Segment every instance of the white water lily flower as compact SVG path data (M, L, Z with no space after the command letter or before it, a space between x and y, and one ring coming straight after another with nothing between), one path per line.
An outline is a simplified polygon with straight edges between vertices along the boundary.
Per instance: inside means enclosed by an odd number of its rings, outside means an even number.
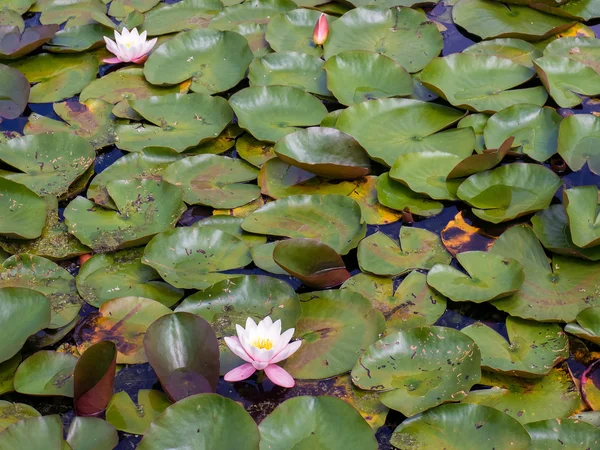
M257 370L264 370L267 377L275 384L289 388L294 387L294 380L290 374L275 364L294 354L301 345L301 341L290 342L294 332L293 327L281 334L281 320L274 322L270 317L266 317L257 324L249 317L246 322L246 329L236 324L237 337L225 337L226 344L234 354L243 359L246 363L228 372L224 377L226 381L239 381L248 378Z
M145 61L149 52L157 42L157 37L147 42L147 32L145 31L140 35L135 27L130 32L127 28L123 28L121 35L115 29L114 33L115 41L105 36L104 38L108 50L113 53L117 57L105 59L104 62L112 64L122 62L127 62L140 63Z

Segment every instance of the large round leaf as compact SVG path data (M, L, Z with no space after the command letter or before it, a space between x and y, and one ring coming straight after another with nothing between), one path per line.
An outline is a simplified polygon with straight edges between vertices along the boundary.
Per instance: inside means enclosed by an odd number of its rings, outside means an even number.
M440 327L419 327L392 334L371 345L359 359L352 370L352 380L359 388L379 392L380 401L387 406L401 412L406 416L411 416L446 402L460 400L466 397L469 389L480 381L480 352L476 344L466 335L450 328Z
M314 127L303 130L299 130L284 137L275 145L274 150L278 157L285 162L301 168L322 177L338 179L352 179L367 175L370 171L370 160L362 147L350 136L334 128Z
M112 34L113 30L107 26L99 23L92 23L88 24L82 25L62 29L52 34L52 38L44 47L44 49L53 53L75 53L93 49L103 44L103 37ZM58 25L46 25L38 28L47 27L54 27L58 30ZM38 33L47 33L47 31L38 30Z
M235 208L251 202L260 196L260 187L245 182L254 180L258 175L258 170L244 161L223 156L207 154L189 157L170 164L163 174L163 179L182 189L184 193L183 199L188 204L200 204L210 206L214 208Z
M118 147L128 151L140 151L147 147L166 147L180 152L218 136L232 119L233 113L226 100L220 97L213 97L200 93L194 94L172 94L159 97L153 97L143 100L133 100L129 102L130 106L145 119L155 125L121 125L116 128Z
M157 390L140 390L137 394L137 404L135 404L130 396L125 391L121 391L114 394L110 401L106 411L106 420L118 430L139 435L143 435L145 431L153 420L159 416L171 403L168 399L165 394Z
M523 424L542 420L558 418L565 418L578 411L582 400L578 389L565 364L552 369L545 377L528 379L487 372L483 372L479 385L480 384L491 388L472 391L463 401L465 403L478 404L490 406L511 416Z
M12 139L0 145L0 159L22 173L3 172L0 176L25 185L40 196L45 195L60 196L68 192L69 186L80 176L84 173L93 162L95 157L94 149L84 138L63 132L27 136Z
M70 425L66 439L72 450L112 450L119 444L119 437L114 426L102 419L94 417L75 417Z
M477 217L492 223L498 223L510 220L548 207L556 191L562 183L559 177L549 169L543 166L535 164L513 163L488 171L475 174L470 177L459 186L457 193L458 197L474 207L473 212Z
M248 316L257 322L269 315L274 321L281 320L283 330L295 327L297 321L301 314L300 305L292 287L285 282L271 277L263 276L243 276L234 280L225 280L186 298L176 309L176 312L189 312L199 315L210 323L214 329L220 342L221 368L222 374L244 362L234 355L224 343L223 337L235 335L237 323L243 327Z
M26 404L18 403L11 403L7 401L0 401L0 432L5 430L9 426L20 421L33 417L40 417L41 415L36 409Z
M297 7L296 3L289 0L253 0L245 2L239 2L239 0L226 0L225 3L229 5L212 20L209 26L214 29L225 30L239 29L240 25L254 24L259 25L266 24L273 15L289 11Z
M546 38L565 30L573 25L574 21L542 13L526 6L514 5L505 5L499 2L488 0L459 0L453 8L452 13L453 21L471 33L479 36L484 39L496 37L514 37L533 41Z
M139 297L121 297L105 302L98 311L89 315L79 323L75 330L74 337L78 351L82 353L94 344L103 340L114 342L117 347L117 364L138 364L148 362L143 345L143 341L147 328L157 319L172 312L169 308L156 301Z
M62 327L68 324L78 315L82 302L77 292L73 276L66 270L51 261L41 257L23 254L13 256L5 260L0 267L0 287L20 287L35 290L45 295L49 300L52 313L51 321L48 327L54 329Z
M568 219L572 239L574 244L579 247L586 248L594 247L600 244L600 216L598 216L598 190L597 186L581 186L563 190L563 203Z
M82 197L78 197L69 203L64 213L65 221L70 231L83 243L91 247L97 252L104 252L138 245L148 242L154 235L172 227L177 221L185 208L182 199L182 193L180 189L165 182L157 182L153 180L132 181L128 180L119 180L107 183L107 190L117 207L117 211L105 209Z
M419 71L440 52L443 46L442 37L435 24L429 21L423 12L407 8L388 8L377 6L366 6L350 10L339 19L331 24L329 35L324 45L324 55L326 59L348 50L365 50L380 53L393 59L411 73Z
M241 228L241 224L244 218L231 215L215 214L213 216L205 218L200 221L196 222L196 226L201 227L208 227L220 230L240 238L248 247L252 247L266 243L268 237L251 233L247 233Z
M524 226L515 226L505 231L496 242L490 251L505 258L513 258L523 265L525 273L525 281L520 291L509 297L493 301L494 306L514 316L542 321L557 321L570 322L574 320L579 312L590 306L600 305L600 282L596 274L600 264L559 255L554 255L551 264L531 228Z
M546 324L509 317L506 320L506 328L508 336L508 341L501 335L485 324L478 322L460 330L465 334L472 338L481 350L482 367L489 370L515 376L530 377L537 377L546 375L555 365L569 357L569 350L568 339L560 326L553 324Z
M467 273L466 274L449 265L437 264L431 268L427 276L427 283L447 297L455 301L469 301L480 303L508 296L518 291L524 282L525 276L522 265L515 260L503 258L497 255L479 251L457 253L456 258Z
M383 54L361 50L343 52L329 58L324 68L327 73L327 86L340 103L347 105L351 105L367 100L391 97L412 95L413 83L409 73L397 62Z
M511 150L525 154L538 161L543 162L555 154L557 150L558 130L562 118L553 108L545 107L541 108L535 105L525 104L520 104L503 109L488 119L484 131L485 144L487 148L499 148L510 136L514 137L513 146L519 148Z
M378 232L367 237L361 241L358 247L358 262L362 271L378 275L397 276L414 269L421 269L428 270L437 263L446 264L450 262L451 256L445 249L438 235L430 231L421 228L401 227L399 234L399 244L383 233Z
M39 351L28 358L20 365L15 374L14 383L15 390L20 393L30 395L53 396L60 396L73 397L73 374L78 358L70 353L61 353L54 351Z
M244 219L241 226L246 231L259 234L266 234L296 238L308 238L318 240L331 247L340 254L344 255L357 246L359 240L363 238L366 231L366 225L362 220L360 206L352 199L339 195L295 195L269 203Z
M0 116L9 119L13 119L19 116L24 110L29 99L30 89L28 81L22 73L17 70L7 66L0 64L0 97Z
M220 272L243 267L251 262L251 257L248 247L240 238L226 232L208 227L193 226L184 228L177 228L159 234L149 242L145 249L142 261L155 269L163 279L173 286L180 288L187 288L204 289L216 283L232 276Z
M523 40L514 38L500 38L487 41L481 41L466 48L462 53L471 53L479 55L492 56L496 56L509 59L514 62L532 69L534 68L532 61L536 58L542 56L542 52L532 44Z
M407 211L415 215L427 217L434 216L440 213L443 208L442 204L419 194L415 193L403 184L394 180L389 177L389 171L378 177L376 186L378 201L383 205L398 211Z
M201 28L181 33L156 48L148 59L144 66L144 75L150 83L157 85L174 85L191 78L191 91L207 94L212 94L228 90L236 85L244 76L253 56L246 40L238 33Z
M187 448L197 450L236 449L259 450L259 432L252 418L242 407L231 400L216 394L199 394L184 399L169 407L156 419L152 423L145 433L144 437L138 446L138 450L163 450L167 448Z
M425 449L465 450L493 450L498 449L529 450L531 441L527 432L520 423L504 413L493 408L481 405L453 404L446 404L417 415L404 421L395 429L390 442L395 447L408 450Z
M218 0L184 0L174 3L165 3L161 2L155 7L144 15L144 21L141 27L141 31L146 31L149 36L163 35L185 30L203 27L207 26L211 19L219 12L223 10L223 4Z
M292 133L299 127L318 125L327 113L325 106L317 99L308 93L296 88L285 86L267 86L265 87L252 87L241 90L230 97L229 101L239 121L239 125L250 132L255 138L265 141L275 142L286 135Z
M531 437L532 443L530 450L543 450L592 449L600 445L600 430L594 426L581 421L569 420L550 419L542 421L525 424L525 428Z
M472 135L470 130L453 130L443 133L435 134L455 123L463 116L462 112L449 107L415 100L403 99L383 99L363 102L343 110L336 123L336 128L354 137L366 150L371 158L391 166L401 154L423 150L441 150L464 147L462 132L467 131Z
M47 327L50 323L51 314L50 303L48 299L40 293L32 290L21 288L0 288L0 362L7 361L18 353L28 337Z
M560 124L558 139L558 152L573 171L579 171L587 161L590 170L595 174L600 174L600 130L600 118L590 114L579 114L566 117Z
M457 53L441 58L437 58L425 67L421 74L421 80L425 86L447 99L452 105L472 110L491 113L519 103L529 103L542 106L547 98L547 94L543 88L538 87L510 90L532 78L535 74L534 70L502 57L482 55L471 53Z
M57 414L47 416L31 418L17 422L5 430L0 435L0 447L4 450L22 450L26 448L28 450L66 450L68 445L63 439L63 433L61 417Z
M379 202L377 189L378 177L374 175L369 175L356 180L356 186L349 196L357 202L361 208L363 220L369 225L384 225L393 223L399 221L404 214L387 207Z
M46 204L38 195L23 185L4 178L0 177L0 210L4 212L0 216L0 234L10 238L33 239L40 236L45 223L46 211Z
M377 339L385 326L383 315L373 308L369 300L355 292L344 290L328 290L302 294L300 298L302 314L296 326L295 336L303 341L299 350L286 360L284 366L294 378L305 379L317 379L328 378L349 371L363 351Z
M578 337L597 344L600 344L600 306L592 306L581 311L577 316L576 321L567 324L564 329L565 331Z
M272 49L277 52L290 51L303 52L310 55L321 56L323 52L322 46L316 46L312 38L315 25L319 19L321 12L317 10L303 9L296 9L283 13L279 13L272 16L268 23L266 30L266 38ZM332 16L327 16L328 22L330 23L336 19Z
M351 448L366 450L374 450L378 448L377 442L370 427L361 416L356 409L344 401L335 397L323 396L316 397L306 396L301 396L287 400L281 404L268 416L261 423L259 427L261 439L260 444L261 450L292 450L302 448L315 448L333 450L345 450ZM290 421L290 416L295 419Z
M107 301L121 297L132 296L153 299L169 307L179 301L183 296L183 291L163 282L158 273L151 267L142 263L143 248L138 248L119 251L114 253L94 255L81 267L76 278L77 290L84 300L93 306L99 307Z

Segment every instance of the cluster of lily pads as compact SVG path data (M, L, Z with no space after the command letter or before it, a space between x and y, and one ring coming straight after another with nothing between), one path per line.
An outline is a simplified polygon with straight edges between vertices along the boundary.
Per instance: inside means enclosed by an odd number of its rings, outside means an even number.
M588 25L600 17L598 0L451 0L441 3L406 0L327 3L317 0L182 0L173 4L153 0L0 0L0 169L0 396L0 450L110 450L130 435L142 435L138 449L378 449L529 449L600 448L600 225L598 183L600 159L600 41ZM260 369L279 386L291 387L284 400L257 414L239 391L270 388ZM160 384L134 393L120 386L130 369L149 366ZM456 25L478 41L453 54L443 45ZM33 396L66 399L67 414L41 414ZM246 333L262 320L288 332L282 341L273 330L252 344ZM140 52L129 51L131 44L145 39ZM568 177L575 172L587 174L583 183ZM389 439L376 430L396 427ZM264 361L257 350L273 351Z

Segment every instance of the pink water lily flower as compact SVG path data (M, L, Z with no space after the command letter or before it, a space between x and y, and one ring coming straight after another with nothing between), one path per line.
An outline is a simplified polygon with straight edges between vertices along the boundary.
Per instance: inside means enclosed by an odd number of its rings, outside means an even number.
M127 28L123 28L121 35L115 29L114 33L115 41L107 37L104 38L108 50L113 53L117 57L105 59L104 62L112 64L122 62L132 62L137 64L145 61L150 51L157 42L157 37L147 42L147 32L145 31L140 35L135 27L130 32Z
M294 333L293 327L281 334L281 320L274 322L267 316L257 324L249 317L246 322L246 329L236 324L237 337L225 337L225 341L230 350L239 357L243 359L246 363L230 371L225 375L224 379L231 382L243 380L249 377L257 370L264 370L265 374L273 383L283 387L290 388L294 386L294 380L288 372L276 364L294 354L302 344L301 340L289 343Z
M326 15L322 13L319 18L314 28L313 33L313 41L316 45L320 45L322 46L325 42L328 36L329 32L329 26L328 21Z

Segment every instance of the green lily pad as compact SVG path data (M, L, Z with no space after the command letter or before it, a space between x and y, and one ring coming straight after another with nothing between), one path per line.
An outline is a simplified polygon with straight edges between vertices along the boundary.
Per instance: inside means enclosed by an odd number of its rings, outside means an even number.
M577 316L574 322L569 323L564 327L565 332L572 334L582 339L598 344L600 344L600 306L594 306L582 310Z
M534 70L505 58L494 56L480 55L472 53L457 53L441 58L436 58L424 68L421 74L421 80L425 86L443 97L454 106L481 112L492 113L517 104L526 103L542 106L546 101L548 93L541 87L537 87L518 89L511 89L531 79L535 74Z
M208 154L189 157L170 164L163 172L163 179L168 182L183 189L183 199L188 204L200 204L222 209L234 208L247 204L260 196L260 187L245 182L254 180L258 175L258 170L247 163L238 159Z
M301 314L299 299L291 286L285 282L268 276L243 276L235 279L225 280L188 297L176 308L176 312L187 312L196 314L208 321L212 325L219 340L221 367L221 373L225 373L229 370L243 363L225 344L223 337L235 335L236 331L235 324L244 326L247 316L258 322L268 316L274 321L281 320L283 330L293 328Z
M519 450L529 450L531 441L527 432L520 423L504 413L493 408L482 405L452 404L445 404L412 417L401 423L394 431L390 440L391 444L400 449L412 450L430 448L458 449L469 450L492 450L500 448Z
M469 156L458 163L447 176L448 179L462 178L467 177L476 173L482 172L493 168L501 162L511 149L515 138L511 136L504 141L497 149L495 148L486 149L481 152Z
M30 8L35 2L34 0L0 0L0 10L12 10L16 12L21 15L27 12Z
M558 151L570 168L574 171L579 171L587 162L590 170L595 174L600 174L600 153L598 149L600 145L600 118L590 114L578 114L566 117L561 123L559 130L558 143Z
M28 102L37 103L56 102L80 93L97 75L99 64L97 59L91 54L65 55L57 55L44 53L25 58L9 65L23 73L32 86Z
M223 4L218 0L182 0L182 1L170 4L161 2L151 10L146 12L140 32L146 31L149 36L153 36L162 35L195 28L206 27L214 16L218 13L223 10Z
M125 391L117 392L112 398L106 410L106 421L113 425L117 430L138 435L143 435L151 422L159 416L171 403L168 399L165 394L157 390L140 390L137 394L137 404L135 404L131 398Z
M600 444L600 430L594 426L584 422L569 419L565 420L553 419L542 421L525 424L525 428L531 437L532 443L530 450L546 450L583 449L591 449Z
M33 417L41 417L41 414L34 408L26 404L18 403L13 403L6 401L0 401L0 432L4 430L11 425L20 421Z
M488 114L480 113L475 114L470 114L462 119L457 123L457 128L462 128L471 127L475 134L476 141L475 145L475 149L477 153L482 153L485 148L484 138L483 134L486 123L490 116Z
M111 111L114 106L101 100L89 100L82 103L70 101L53 105L54 111L63 121L55 120L45 116L34 113L29 116L29 120L24 129L24 135L35 135L45 133L53 133L62 134L66 132L85 138L96 150L115 143L114 127L115 123Z
M576 246L573 242L566 212L563 205L557 204L538 212L531 220L535 234L545 248L555 253L563 255L595 261L600 260L600 247L582 248Z
M191 91L206 94L213 94L225 91L235 86L244 76L253 56L245 39L238 34L233 32L201 28L181 33L156 48L150 56L144 66L144 75L149 82L156 85L173 85L191 79Z
M520 163L514 163L488 171L475 174L470 177L459 186L457 193L458 197L472 206L474 215L489 222L498 223L510 220L548 207L555 193L562 183L559 177L549 169L541 165Z
M445 296L455 301L469 301L480 303L512 295L520 289L524 281L525 277L522 265L515 260L502 258L501 256L479 251L463 252L456 255L458 261L467 273L466 274L449 265L437 264L431 268L427 276L427 283Z
M77 53L96 48L101 46L104 42L103 37L113 34L113 29L98 23L93 23L65 28L57 32L44 47L45 50L54 53ZM46 27L59 27L56 25L46 25Z
M398 211L407 211L415 215L426 217L431 217L440 213L443 209L443 205L439 202L430 199L414 192L404 185L390 178L388 171L378 177L377 184L377 191L378 201L383 205Z
M255 58L250 65L248 76L251 86L266 86L277 85L288 86L301 89L308 92L324 96L331 96L331 92L327 89L327 74L323 69L324 61L318 56L295 52L278 52L267 54L261 57Z
M0 364L0 395L10 392L14 392L14 384L13 382L15 373L22 360L21 353L16 353L13 357L1 363ZM0 418L0 427L2 426L2 422ZM3 419L7 419L4 416ZM0 404L2 404L1 400ZM1 412L0 416L2 416Z
M586 21L600 17L600 8L598 4L592 0L580 0L566 2L559 5L553 4L547 5L543 3L533 3L532 7L541 11L555 15L577 20Z
M352 105L367 100L391 97L412 95L413 83L410 75L399 63L383 54L361 50L343 52L329 58L324 68L327 73L327 86L340 103L347 105Z
M113 0L110 4L108 14L116 18L123 18L133 11L137 11L143 13L151 9L158 4L160 0Z
M27 239L33 239L40 236L45 223L46 209L46 204L38 195L23 185L4 178L0 177L0 210L4 211L0 218L0 234L10 238Z
M251 416L238 404L234 401L216 394L198 394L184 399L170 406L156 419L151 424L137 448L141 450L163 450L170 447L179 448L188 448L198 450L211 450L217 448L235 448L251 450L258 450L260 437L258 429Z
M260 445L261 450L290 450L297 449L301 446L316 448L326 448L330 450L342 450L353 448L364 450L376 450L378 445L371 429L356 409L341 399L327 396L302 396L287 400L281 404L261 422L259 427L261 440ZM289 417L294 417L293 421L289 421Z
M62 327L68 324L77 316L82 305L81 300L76 290L74 277L66 270L46 258L24 254L13 256L4 261L0 267L0 287L20 287L34 290L45 295L50 302L52 317L48 327L54 329Z
M258 177L258 184L261 188L262 193L276 199L303 194L311 195L324 194L337 194L346 196L352 193L356 189L357 185L356 181L345 181L337 182L322 178L312 173L295 166L290 165L276 157L270 159L264 163Z
M278 242L273 251L273 260L288 273L302 281L304 285L314 288L323 289L335 287L341 284L350 277L342 258L330 247L318 241L310 239L289 239Z
M545 47L543 54L545 56L554 56L565 57L574 61L580 62L600 73L600 63L597 58L600 54L600 40L594 37L578 36L569 36L554 40Z
M579 409L581 399L580 392L564 364L551 370L548 375L541 378L523 378L488 372L483 372L480 382L478 383L491 388L472 391L462 402L467 403L485 405L490 406L507 414L524 424L542 420L567 417Z
M568 219L571 236L574 244L579 247L586 248L594 247L600 244L600 219L598 215L598 188L595 186L579 186L563 190L563 203Z
M238 156L254 166L260 168L269 160L277 157L273 149L274 147L272 143L263 142L256 139L249 133L245 133L236 141L235 145Z
M98 311L85 317L78 325L73 336L76 343L78 351L82 354L93 345L103 340L114 342L117 347L117 364L140 364L148 361L144 350L143 341L146 331L153 322L164 315L173 313L170 309L156 301L140 297L120 297L103 303Z
M246 232L241 228L241 224L244 218L225 215L213 215L212 217L208 217L196 223L195 226L200 227L208 227L220 230L233 235L239 238L249 247L263 244L267 242L267 237Z
M69 203L64 213L66 224L71 232L84 244L92 248L97 252L105 252L135 246L146 243L156 234L173 227L185 209L182 199L182 193L180 189L165 182L157 182L150 180L131 181L127 180L115 180L107 183L107 190L117 207L117 211L105 209L82 197L78 197Z
M106 6L101 0L84 0L76 2L66 2L59 0L37 1L37 4L32 8L43 13L39 19L42 24L61 24L65 23L64 28L96 23L97 22L111 28L115 27L114 23L106 14Z
M7 450L18 450L26 448L29 450L66 450L71 447L63 440L62 420L60 416L57 414L40 417L34 417L17 422L9 427L0 434L0 448Z
M0 58L5 59L14 59L19 58L29 53L38 48L52 39L59 29L58 25L45 25L29 27L24 30L20 23L13 26L3 23L3 29L0 33ZM2 11L0 7L0 18L6 14L16 14L17 21L22 22L21 16L17 13L11 10L6 10Z
M265 234L295 238L304 238L315 239L329 246L341 255L345 255L352 249L356 247L366 232L366 225L362 220L360 206L352 199L339 195L294 195L269 203L245 218L241 227L246 231L258 234Z
M183 296L183 291L163 282L157 272L152 268L142 263L143 248L136 248L119 251L114 253L94 255L81 267L76 279L77 289L84 300L93 306L98 307L110 300L121 297L130 296L149 298L157 301L168 307L178 302Z
M220 30L231 30L241 24L249 23L262 24L266 24L273 15L290 11L297 7L296 3L289 0L252 0L242 3L229 5L212 20L208 27Z
M82 244L72 235L68 231L66 226L60 219L58 213L58 198L51 196L46 196L42 198L46 204L46 221L40 237L32 240L0 238L0 248L2 248L11 254L17 254L26 253L43 257L53 260L63 260L89 253L90 249Z
M67 435L66 439L72 450L111 450L117 446L119 442L119 437L115 428L103 419L92 417L75 417L71 423Z
M485 145L489 148L499 148L507 138L514 137L513 147L519 147L515 151L527 155L536 161L543 162L556 153L558 144L558 131L562 117L552 108L526 104L520 104L503 109L489 118L484 130Z
M278 243L278 240L274 242L267 243L260 245L254 246L250 249L254 264L261 269L272 274L283 275L289 275L289 273L276 263L273 258L273 252L275 247Z
M379 338L385 327L383 315L371 305L370 301L358 293L346 290L327 290L303 294L299 297L302 310L302 315L296 325L295 336L303 341L301 348L285 361L284 367L295 379L317 379L328 378L349 371L365 349Z
M361 209L363 220L369 225L382 225L394 223L402 219L403 213L396 211L381 204L378 200L377 183L378 177L373 175L369 175L356 180L356 186L353 192L350 193L349 197L355 200L359 205Z
M30 395L73 397L73 374L78 358L68 353L60 353L53 351L39 351L28 358L20 365L15 374L14 383L15 390L20 393Z
M194 94L173 94L140 100L129 100L129 105L145 119L155 125L119 125L116 129L118 147L128 151L140 151L148 147L167 147L179 153L189 148L216 137L222 132L232 119L233 113L226 100L220 97L212 97L199 93Z
M0 64L0 83L1 81L0 96L2 99L0 106L0 116L9 119L13 119L19 117L24 111L28 101L32 101L30 95L30 89L28 79L20 71L6 65Z
M466 48L462 53L470 53L482 56L495 56L509 59L514 62L534 70L532 61L537 58L542 56L542 52L530 43L520 39L512 38L500 38L476 43Z
M251 262L251 257L248 247L240 238L226 232L208 227L192 226L183 228L176 228L159 234L146 245L142 262L154 268L166 282L177 288L186 288L205 289L218 282L233 276L220 272L243 267Z
M243 133L243 130L236 124L230 123L216 138L209 140L187 150L182 154L185 156L190 156L204 154L221 154L226 152L235 146L237 137ZM154 150L157 150L161 147L155 148L150 147Z
M40 293L32 290L21 288L0 288L0 302L2 314L0 318L1 328L0 363L9 360L18 353L28 337L47 327L50 323L51 314L50 303L48 299Z
M520 291L510 297L497 300L492 303L496 307L514 316L541 321L555 321L570 322L576 319L577 314L586 308L600 304L600 284L595 274L598 269L598 263L557 255L553 255L551 264L531 228L524 226L515 226L505 231L495 243L490 252L506 258L513 258L523 265L525 273L525 281Z
M423 12L407 8L390 8L375 6L364 6L349 11L336 21L331 24L329 35L324 45L324 56L326 60L342 52L349 50L365 50L379 53L391 58L411 73L418 72L441 52L443 45L442 37L435 24L429 21Z
M518 38L530 41L535 41L544 39L565 30L573 25L575 21L554 16L540 12L525 6L511 4L507 5L492 0L460 0L454 6L452 12L452 18L455 23L468 31L484 39L500 37L505 38Z
M321 14L318 10L307 9L301 8L273 15L269 21L266 30L266 38L271 48L277 52L283 52L287 51L300 52L320 57L323 53L323 47L315 45L313 38L313 30ZM332 16L326 16L330 25L336 18Z
M358 142L368 153L371 158L391 167L400 155L421 150L446 150L450 148L463 148L472 144L464 139L466 130L452 130L441 133L437 133L455 123L463 116L463 112L449 107L410 99L382 99L362 102L345 109L336 122L336 128L354 137Z
M317 99L310 94L299 89L287 86L267 86L265 87L251 87L239 91L230 97L229 102L239 120L239 125L250 132L256 138L263 141L276 142L281 138L295 131L300 127L318 125L327 113L325 106Z
M419 327L392 334L378 341L369 347L356 363L351 373L354 384L363 389L379 392L382 403L391 408L399 411L406 416L411 416L448 401L457 401L465 398L469 389L480 380L480 353L476 344L467 336L458 331L443 327Z
M289 134L281 139L275 146L274 151L281 160L322 177L337 179L354 179L366 175L370 172L370 160L362 147L350 136L333 128L313 127Z
M508 341L501 335L483 323L477 322L461 330L465 334L472 338L481 350L481 364L484 369L509 375L529 378L547 375L554 366L569 357L569 350L568 339L561 327L555 324L545 324L533 321L527 321L519 318L507 317L506 322Z
M580 62L565 57L551 56L545 56L535 60L534 63L539 77L549 94L560 107L569 108L579 105L582 101L581 95L590 96L594 96L600 94L600 73L588 66Z
M415 269L421 269L428 270L436 264L448 264L452 257L445 249L438 235L425 229L406 227L401 227L399 235L400 245L382 232L373 234L362 240L358 247L358 262L362 271L378 275L397 276Z
M68 192L69 186L77 180L93 163L95 156L94 148L83 138L65 132L58 132L28 136L12 139L0 145L0 159L21 172L2 172L0 176L22 184L41 196L46 195L60 196Z

